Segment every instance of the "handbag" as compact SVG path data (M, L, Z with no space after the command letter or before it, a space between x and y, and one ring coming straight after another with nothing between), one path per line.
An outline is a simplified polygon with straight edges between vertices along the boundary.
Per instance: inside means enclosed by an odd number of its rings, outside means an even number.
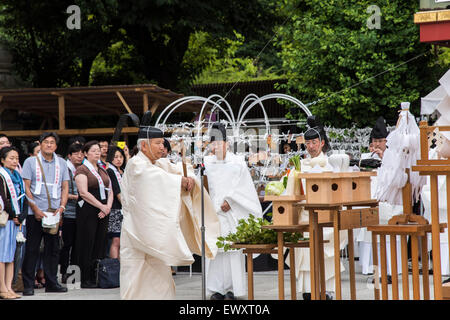
M103 288L116 288L120 286L120 263L119 259L105 258L98 261L97 268L97 281L98 287Z
M9 214L4 210L3 209L0 213L0 227L5 227L9 219ZM7 195L6 186L5 187L5 182L2 177L4 189L5 193L5 195Z
M38 156L37 156L37 160L40 167L41 168L42 176L44 183L45 189L47 194L48 208L46 211L50 213L54 213L57 209L55 209L51 208L51 202L49 193L48 188L46 182L44 171L41 163ZM42 220L42 223L43 231L52 235L56 235L58 233L59 227L59 222L55 224L51 225L45 225ZM56 158L55 161L59 161Z

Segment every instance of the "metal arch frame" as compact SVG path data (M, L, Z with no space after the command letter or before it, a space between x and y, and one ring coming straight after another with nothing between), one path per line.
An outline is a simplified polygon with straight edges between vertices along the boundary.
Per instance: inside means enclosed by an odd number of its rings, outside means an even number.
M270 99L279 98L292 102L300 107L307 115L308 116L312 116L312 114L310 110L299 100L291 96L284 94L274 93L276 94L269 94L259 98L250 104L246 109L242 115L240 119L238 117L237 130L239 130L242 121L247 113L259 102L261 106L263 101Z

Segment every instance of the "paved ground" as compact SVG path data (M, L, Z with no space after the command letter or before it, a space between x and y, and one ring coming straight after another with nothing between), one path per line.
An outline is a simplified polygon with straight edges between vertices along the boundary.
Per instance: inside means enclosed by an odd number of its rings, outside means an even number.
M65 293L60 294L56 293L45 293L44 289L35 290L35 295L21 298L15 301L32 300L120 300L119 289L72 289ZM202 278L200 273L178 272L174 277L176 285L176 300L202 300ZM255 272L254 275L255 300L278 300L278 294L277 271L268 271L266 272ZM358 267L358 263L355 263L356 269L356 287L358 300L374 300L373 289L371 282L372 277L367 275L362 275ZM342 273L342 291L343 299L350 300L349 278L348 271ZM285 270L285 291L286 299L290 299L289 270ZM430 275L430 292L432 298L433 296L433 279ZM410 273L409 280L410 297L412 297L412 282ZM399 291L401 297L402 288L400 275L399 284ZM302 295L298 292L297 297L298 301L302 299ZM343 262L347 271L348 268L346 261ZM391 290L388 297L391 297ZM391 289L391 285L389 285L389 291ZM422 286L422 278L420 283Z

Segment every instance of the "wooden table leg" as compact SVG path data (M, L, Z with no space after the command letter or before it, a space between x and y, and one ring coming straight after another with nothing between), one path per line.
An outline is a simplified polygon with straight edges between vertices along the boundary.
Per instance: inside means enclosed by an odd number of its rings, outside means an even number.
M332 214L333 212L333 225L334 247L334 256L335 278L335 288L336 300L342 300L341 282L340 261L340 245L339 222L339 216L337 211L333 209Z
M285 299L284 292L284 251L283 253L284 245L283 232L277 232L278 242L277 240L278 246L278 280L279 296L279 300L283 300Z
M323 228L319 226L317 231L319 247L317 253L319 266L320 280L320 296L321 300L326 300L326 280L325 275L324 254L323 233Z
M420 286L419 271L418 256L419 250L418 243L418 239L417 235L412 234L414 235L411 235L411 246L412 264L413 292L413 296L414 300L420 300Z
M291 300L297 300L296 291L296 277L295 258L295 249L296 248L293 247L289 248L290 266L290 274L291 294Z
M377 235L376 233L372 231L372 246L373 264L374 284L374 294L375 300L380 300L380 295L379 278L378 257Z
M442 287L441 265L440 242L439 214L439 204L438 181L438 176L435 174L430 175L431 199L431 213L432 235L433 274L434 296L434 300L443 300Z
M428 256L427 239L426 232L425 235L421 237L422 247L422 268L423 286L423 290L424 300L430 300L429 275Z
M388 294L387 273L386 252L386 237L384 234L380 234L380 252L381 272L382 293L382 299L384 300L388 300Z
M390 240L391 262L391 266L392 288L392 294L393 300L399 300L398 283L398 275L397 256L396 235L390 235Z
M409 279L408 272L409 274L408 267L407 243L407 239L406 235L402 235L400 236L401 240L401 253L402 259L401 258L402 267L402 285L403 297L402 295L403 300L409 300Z
M316 300L320 298L318 291L319 287L318 270L316 262L316 255L317 241L316 231L318 228L318 218L314 211L315 210L309 210L309 227L310 249L310 267L311 289L311 299Z
M348 250L349 266L350 284L350 288L351 300L356 300L356 290L355 273L354 252L353 231L352 229L348 229Z
M247 262L248 282L248 300L254 300L254 288L253 283L254 285L253 276L253 260L252 253L248 252L247 253Z

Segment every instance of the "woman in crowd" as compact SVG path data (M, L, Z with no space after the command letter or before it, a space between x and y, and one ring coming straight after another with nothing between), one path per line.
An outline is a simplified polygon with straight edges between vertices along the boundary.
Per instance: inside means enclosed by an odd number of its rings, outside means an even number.
M122 210L121 199L121 179L126 162L126 155L123 149L116 146L111 146L108 152L108 158L107 160L110 164L107 170L111 181L114 198L109 217L108 235L112 240L109 253L109 258L119 258L120 246L120 236L122 220L123 218L121 208Z
M76 211L76 228L75 253L75 259L81 270L81 288L96 288L95 273L94 263L98 259L103 259L105 255L107 240L108 216L111 210L113 199L113 194L110 188L110 180L106 171L98 165L101 154L100 147L97 141L89 141L83 147L83 151L85 158L82 165L77 168L75 176L75 180L79 195Z
M5 226L0 228L0 298L5 299L14 299L22 297L15 293L12 288L12 282L14 274L14 259L16 247L16 238L18 231L20 225L25 218L28 210L24 210L26 205L24 183L19 173L16 169L19 162L19 151L14 147L4 147L0 153L0 160L3 166L0 170L0 208L8 213L9 218Z

